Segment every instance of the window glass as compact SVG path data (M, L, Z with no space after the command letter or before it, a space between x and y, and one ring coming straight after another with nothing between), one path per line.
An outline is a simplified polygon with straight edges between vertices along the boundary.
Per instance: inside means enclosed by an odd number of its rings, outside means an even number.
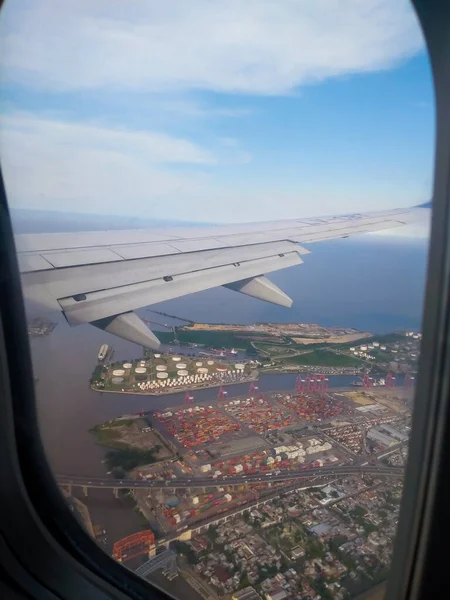
M416 17L408 2L303 2L276 0L161 2L20 0L6 4L0 16L2 97L0 124L0 153L15 232L26 306L41 431L49 463L73 514L108 555L180 598L350 599L374 587L382 594L390 565L401 500L419 358L431 192L434 133L434 100L428 59Z

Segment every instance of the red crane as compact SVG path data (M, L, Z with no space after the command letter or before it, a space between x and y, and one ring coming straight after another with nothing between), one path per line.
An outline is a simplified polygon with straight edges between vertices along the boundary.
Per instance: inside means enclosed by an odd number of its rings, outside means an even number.
M254 382L251 382L249 388L249 396L252 397L252 393L258 391L259 387L254 384Z
M396 384L396 379L391 372L388 372L385 379L385 386L389 389L394 389Z
M186 392L184 400L184 403L187 408L190 408L191 404L191 400L192 402L194 400L194 396L193 396L188 392Z
M363 378L362 379L362 383L364 388L367 389L371 388L373 385L373 379L370 375L370 372L366 372Z
M404 380L404 387L408 389L412 388L414 384L414 376L409 372L408 371L405 375Z
M321 393L323 392L323 384L324 376L322 375L316 375L315 378L315 382L314 391Z
M222 388L224 387L220 387L218 392L217 399L220 403L220 401L226 401L227 391Z
M145 531L138 532L122 539L115 543L113 547L113 557L119 562L123 562L144 554L150 556L151 551L155 546L155 536L151 530L143 530Z

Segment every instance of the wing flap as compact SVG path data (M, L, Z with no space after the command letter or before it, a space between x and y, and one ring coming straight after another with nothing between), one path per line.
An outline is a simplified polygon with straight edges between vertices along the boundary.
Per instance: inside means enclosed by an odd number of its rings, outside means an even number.
M295 251L285 255L247 261L236 265L227 265L185 273L174 276L169 280L159 279L150 280L135 284L98 291L86 294L84 299L78 301L71 296L59 299L59 303L69 323L73 325L95 321L108 317L131 311L136 308L144 307L149 305L240 280L259 276L263 274L303 263L300 256Z
M144 244L135 244L116 246L111 246L114 253L125 260L129 260L141 258L148 258L156 256L165 256L182 253L181 251L173 246L166 243L148 243Z
M292 306L293 300L271 281L263 276L259 276L230 283L224 285L229 289L239 292L243 294L275 304L289 308Z
M34 297L45 288L45 292L56 299L82 293L89 293L94 291L118 287L188 272L257 259L293 252L303 255L309 252L300 246L291 242L278 242L269 244L261 244L244 247L226 248L219 250L212 250L130 260L122 260L112 263L97 264L47 270L43 272L29 272L22 275L25 293Z
M340 223L338 227L332 229L322 228L319 230L310 231L291 238L291 241L306 243L310 243L334 239L341 237L346 237L356 233L364 233L373 232L395 228L405 224L397 221L381 220L358 225L357 231L355 231L355 227L350 225L343 226Z
M21 273L37 271L45 271L54 267L46 259L38 254L18 254L18 260L19 268Z
M123 259L111 249L107 248L94 248L90 249L82 249L74 251L63 251L43 254L40 256L50 263L54 268L68 267L109 262L115 262Z

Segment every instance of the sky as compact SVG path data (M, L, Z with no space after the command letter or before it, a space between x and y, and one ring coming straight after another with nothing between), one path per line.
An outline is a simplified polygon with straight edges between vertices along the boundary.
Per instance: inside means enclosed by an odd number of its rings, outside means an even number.
M7 0L0 15L1 79L0 153L8 195L12 207L202 222L228 223L280 219L412 206L431 199L434 137L434 100L429 65L420 28L409 2L402 0L262 0L177 0L134 2L123 0ZM402 228L402 235L426 235L426 228Z

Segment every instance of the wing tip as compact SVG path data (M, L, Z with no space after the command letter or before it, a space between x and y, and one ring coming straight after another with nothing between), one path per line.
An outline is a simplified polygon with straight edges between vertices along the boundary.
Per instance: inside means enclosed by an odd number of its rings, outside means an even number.
M432 200L429 200L429 201L415 206L414 208L432 208Z

